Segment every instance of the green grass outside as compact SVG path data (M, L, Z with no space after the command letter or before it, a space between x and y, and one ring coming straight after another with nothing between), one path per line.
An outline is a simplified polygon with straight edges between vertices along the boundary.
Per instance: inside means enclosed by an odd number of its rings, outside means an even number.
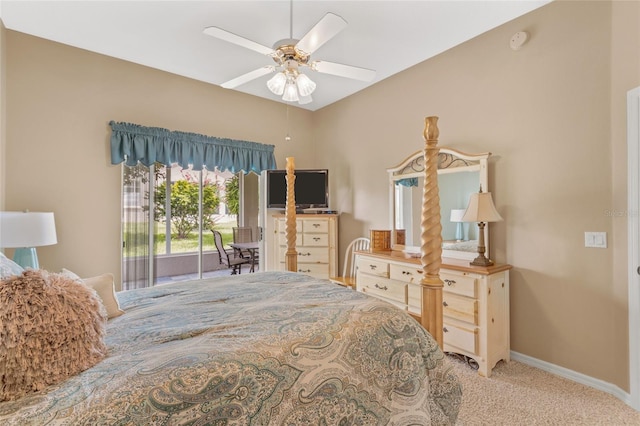
M171 243L171 254L194 252L198 252L198 232L193 232L185 239L180 239L172 238ZM232 231L232 227L237 226L235 220L223 222L217 222L213 228L221 233L224 245L228 248L233 239ZM155 241L155 247L154 254L159 255L166 254L166 236L164 232L165 224L156 222L155 226L156 230L154 241ZM203 251L212 251L216 250L212 232L208 230L203 232ZM141 247L137 250L128 249L128 252L134 251L133 256L145 255L146 247ZM124 241L134 242L136 239L133 238L132 232L125 232ZM140 241L145 245L144 233L140 233L140 237L136 241Z

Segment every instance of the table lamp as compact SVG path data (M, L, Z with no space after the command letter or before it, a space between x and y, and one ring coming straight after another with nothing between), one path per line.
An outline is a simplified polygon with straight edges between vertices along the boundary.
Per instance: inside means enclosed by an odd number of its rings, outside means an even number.
M25 268L39 269L39 264L35 247L52 245L57 243L54 215L52 212L30 212L0 212L0 247L5 248L15 248L13 259L16 263Z
M464 237L463 236L463 221L462 219L466 210L464 209L452 209L450 213L450 222L457 224L456 229L455 237L456 241L463 241Z
M479 230L478 249L478 256L469 264L477 266L490 266L494 263L485 256L485 252L484 231L486 223L493 222L502 221L503 219L497 211L493 202L490 192L482 192L482 187L478 193L472 193L470 197L468 206L462 218L463 222L477 222Z

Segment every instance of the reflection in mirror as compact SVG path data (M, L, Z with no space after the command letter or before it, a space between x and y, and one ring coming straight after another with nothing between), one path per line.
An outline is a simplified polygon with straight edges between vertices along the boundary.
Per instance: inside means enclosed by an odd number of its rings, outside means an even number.
M471 171L451 173L439 173L438 180L440 199L442 231L443 243L448 245L455 246L453 243L472 240L477 240L477 234L478 230L475 224L460 222L451 222L451 216L453 210L462 210L463 214L468 204L470 194L479 190L479 172L472 170ZM459 223L461 233L460 238L455 237ZM477 245L470 250L476 253ZM458 247L463 247L465 244L458 244Z
M456 222L456 216L460 217L466 208L471 193L478 192L480 186L487 192L487 159L490 153L476 154L466 154L452 149L440 148L438 177L443 245L443 256L473 260L477 254L478 226L473 223ZM402 250L413 253L419 253L421 241L422 195L424 180L423 151L418 151L394 168L389 169L391 190L390 198L392 221L392 246L394 250ZM488 230L485 228L485 243L488 251Z
M424 184L424 177L411 177L396 180L394 185L395 191L394 200L396 224L392 229L399 230L404 230L404 242L396 241L399 244L410 246L420 246L421 222L422 192Z

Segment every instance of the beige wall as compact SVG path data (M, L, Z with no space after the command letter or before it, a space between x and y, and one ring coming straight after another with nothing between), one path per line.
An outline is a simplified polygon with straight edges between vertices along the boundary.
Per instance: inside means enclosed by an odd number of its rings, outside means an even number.
M284 144L285 106L6 30L7 129L6 208L56 211L60 244L38 250L44 266L53 270L65 266L83 275L119 270L120 169L108 162L109 119L275 144L278 161L282 166L285 156L295 156L297 167L328 167L331 171L331 207L340 211L341 246L372 228L388 228L387 169L423 146L422 133L424 116L439 115L440 144L471 152L492 151L490 186L504 222L491 225L492 258L513 265L511 285L512 350L600 379L628 390L626 232L621 220L611 218L604 212L626 209L626 150L625 91L640 85L637 52L640 7L638 2L554 2L314 114L292 107L294 143ZM583 247L584 231L607 231L610 248L595 249ZM519 51L510 50L507 43L514 32L528 30L531 40Z
M625 91L639 85L638 48L639 2L555 2L504 25L316 113L316 143L322 146L332 173L333 206L341 212L341 246L372 228L388 228L387 175L385 170L422 146L423 117L439 115L440 144L471 152L491 151L490 186L498 209L506 221L491 225L492 258L514 265L511 275L511 341L513 350L608 382L628 390L628 347L625 220L614 221L606 212L626 209ZM608 235L609 249L584 248L584 231L605 231ZM522 29L530 33L530 40L519 52L509 49L510 36Z

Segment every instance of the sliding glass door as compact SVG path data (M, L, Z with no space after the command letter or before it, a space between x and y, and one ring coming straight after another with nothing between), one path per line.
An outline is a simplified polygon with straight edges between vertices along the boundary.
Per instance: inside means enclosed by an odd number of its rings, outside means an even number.
M212 228L222 232L225 243L231 242L231 228L238 225L238 212L242 204L241 187L237 182L244 177L225 172L183 169L179 166L166 167L161 165L147 167L140 165L132 167L123 165L122 237L123 241L122 262L123 290L145 287L179 281L202 278L206 274L219 268L218 254L214 246Z

